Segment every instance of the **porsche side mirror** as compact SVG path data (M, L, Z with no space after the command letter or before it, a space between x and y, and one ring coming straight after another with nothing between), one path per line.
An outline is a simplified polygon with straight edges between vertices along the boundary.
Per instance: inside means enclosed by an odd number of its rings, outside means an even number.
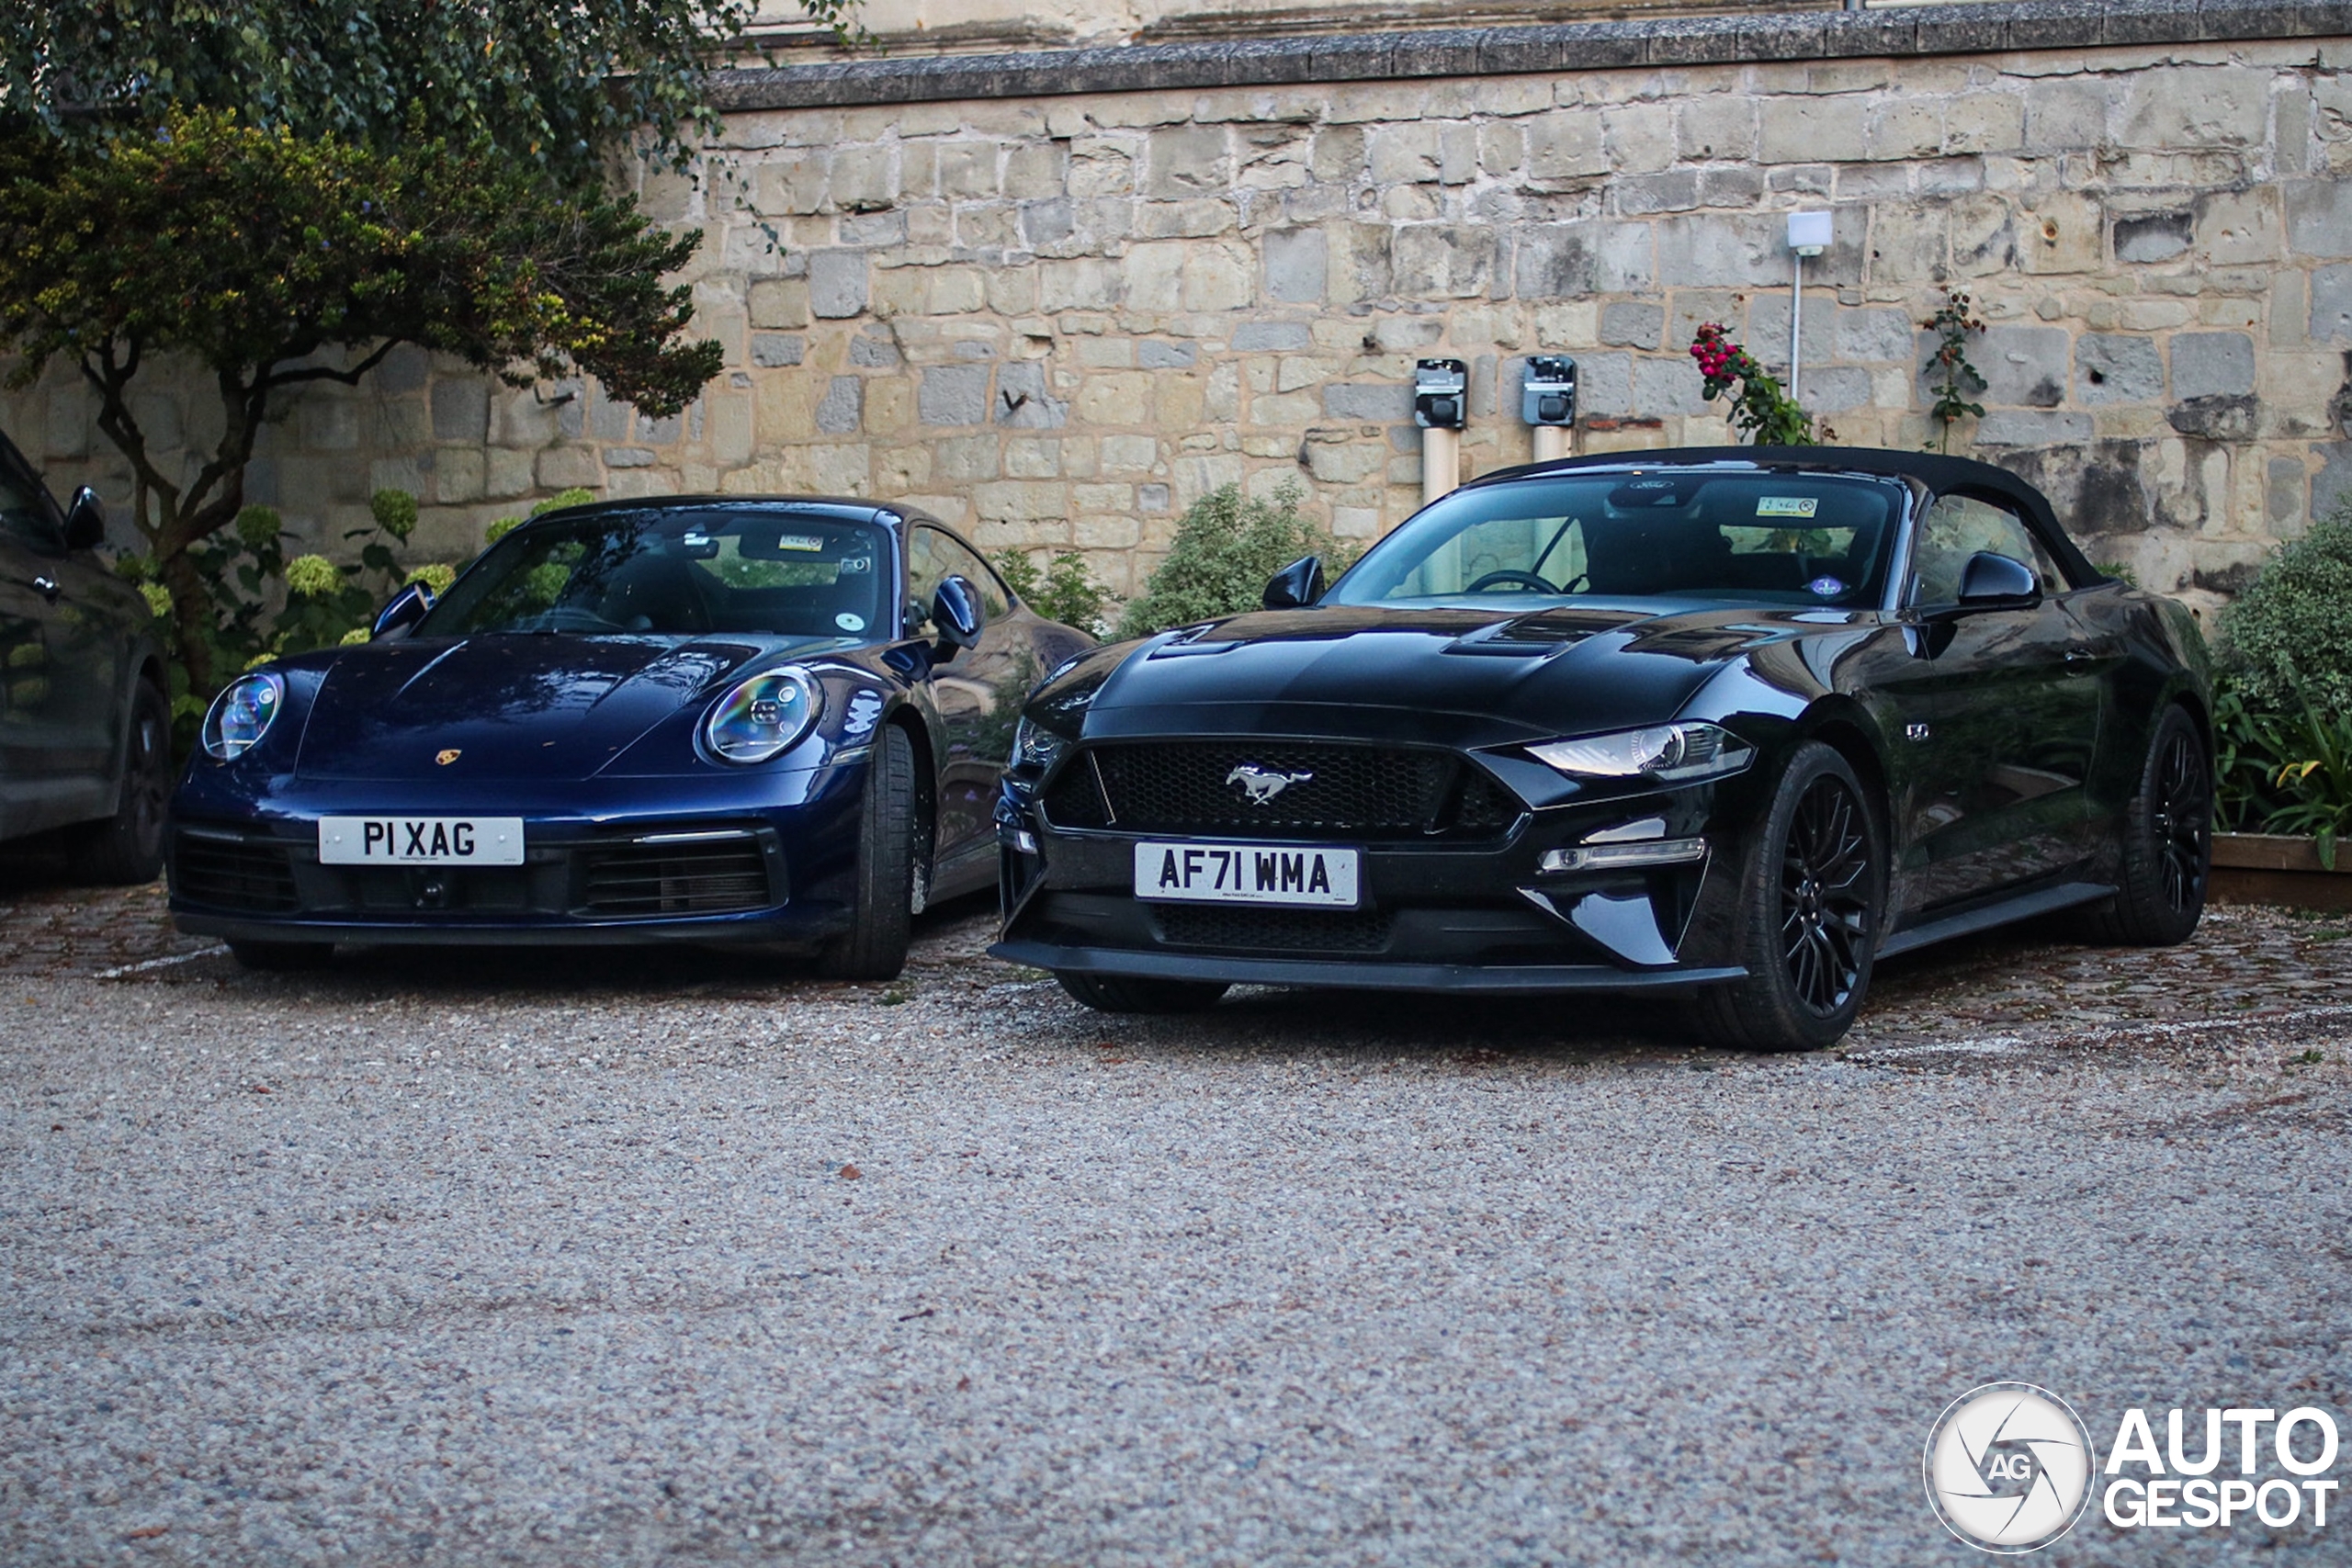
M90 549L103 543L106 535L107 514L101 499L92 488L85 486L76 491L66 513L64 534L67 549L77 551Z
M389 600L371 626L371 641L395 640L406 637L434 606L435 600L430 589L424 582L413 582L405 586Z
M2029 609L2039 604L2041 596L2034 570L2016 559L1991 551L1979 551L1973 555L1962 570L1956 609L1962 612Z
M1279 570L1268 582L1261 597L1262 606L1270 611L1308 607L1318 602L1325 590L1324 571L1319 557L1309 556L1295 561Z
M974 586L962 575L950 575L941 581L933 599L932 621L939 635L933 651L942 663L952 659L958 650L971 649L979 643L985 625L985 609Z

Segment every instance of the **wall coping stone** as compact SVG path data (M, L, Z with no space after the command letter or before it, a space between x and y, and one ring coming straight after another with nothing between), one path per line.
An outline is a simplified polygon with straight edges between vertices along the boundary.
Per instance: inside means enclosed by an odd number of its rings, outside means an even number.
M1630 21L1453 29L871 60L713 72L711 101L721 111L794 109L1019 97L1510 74L1555 74L1608 69L1835 59L1917 57L2100 47L2352 36L2352 0L1998 0L1995 3L1751 16L1664 17Z

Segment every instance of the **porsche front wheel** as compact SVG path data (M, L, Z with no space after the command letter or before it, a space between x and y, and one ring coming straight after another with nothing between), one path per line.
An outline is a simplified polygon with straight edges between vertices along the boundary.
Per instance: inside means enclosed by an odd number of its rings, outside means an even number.
M888 980L903 970L910 941L915 888L917 801L913 749L906 731L892 723L881 727L872 750L861 800L853 928L819 953L816 968L825 977L848 980Z
M1844 758L1827 745L1810 741L1796 750L1742 860L1737 927L1739 959L1748 972L1744 979L1701 995L1697 1004L1699 1022L1711 1037L1723 1044L1764 1051L1814 1050L1834 1043L1850 1026L1869 986L1885 882L1877 821L1860 782Z

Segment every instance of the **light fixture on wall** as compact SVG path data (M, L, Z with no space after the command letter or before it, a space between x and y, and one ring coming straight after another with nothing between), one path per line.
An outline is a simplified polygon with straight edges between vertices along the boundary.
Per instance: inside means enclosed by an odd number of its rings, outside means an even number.
M1788 394L1792 400L1798 400L1802 352L1801 344L1802 298L1804 258L1821 254L1833 241L1833 217L1829 211L1796 211L1787 217L1787 243L1792 254L1791 352Z

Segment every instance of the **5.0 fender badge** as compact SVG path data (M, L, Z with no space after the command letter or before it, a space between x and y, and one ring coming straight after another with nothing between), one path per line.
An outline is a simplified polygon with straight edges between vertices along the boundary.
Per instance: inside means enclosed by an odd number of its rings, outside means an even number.
M460 749L446 749L437 753L435 760L437 765L447 766L455 762L462 754Z

